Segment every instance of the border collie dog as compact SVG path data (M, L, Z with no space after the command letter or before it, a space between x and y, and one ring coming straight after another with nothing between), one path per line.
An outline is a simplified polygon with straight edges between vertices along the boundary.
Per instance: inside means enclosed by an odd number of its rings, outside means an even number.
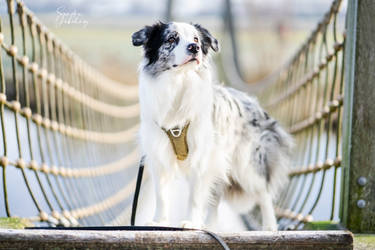
M256 99L240 91L215 84L212 79L212 71L210 65L210 53L219 51L218 42L202 25L173 22L167 23L159 22L151 26L147 26L132 35L133 46L143 46L144 56L139 69L139 80L141 116L140 141L141 153L146 156L145 163L150 172L156 195L156 211L152 225L169 225L169 207L170 199L169 190L174 188L168 184L178 175L185 175L189 184L189 215L180 225L184 227L200 228L215 224L219 201L225 200L240 212L248 212L255 204L260 206L263 230L277 230L277 223L273 206L273 201L286 181L292 144L291 136L286 133L276 121L263 111Z

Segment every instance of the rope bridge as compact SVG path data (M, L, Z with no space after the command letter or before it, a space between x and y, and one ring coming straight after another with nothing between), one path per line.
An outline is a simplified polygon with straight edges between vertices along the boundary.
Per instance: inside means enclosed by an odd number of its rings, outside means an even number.
M314 213L316 213L319 221L329 221L329 223L337 223L341 217L339 213L340 195L343 195L340 178L342 174L342 125L344 94L344 57L345 37L343 26L339 24L338 18L340 13L341 0L334 0L329 10L294 56L290 62L279 71L260 83L251 85L244 82L239 75L240 68L230 70L230 65L225 65L226 75L232 83L237 83L237 87L256 93L261 103L270 114L281 122L295 138L296 145L293 160L293 168L289 173L290 181L288 186L279 198L276 209L281 229L301 229L307 223L314 221ZM232 15L227 13L227 22L233 49L236 48L235 43ZM255 224L254 215L250 215L249 220ZM238 61L234 60L233 65L238 65ZM227 57L224 61L231 61Z
M134 189L136 168L138 158L137 149L134 140L138 126L138 115L137 90L136 86L127 86L113 81L100 74L83 61L52 34L20 1L6 0L7 16L1 16L0 33L1 52L0 57L0 74L1 84L0 102L2 151L1 156L3 202L6 217L15 216L26 217L37 223L41 222L53 225L73 226L80 225L125 224L128 215L123 213L130 204L130 197ZM30 199L33 206L27 206Z
M84 62L60 41L18 0L4 0L6 9L0 20L0 80L1 149L0 165L2 169L1 180L4 207L0 207L0 216L18 216L30 219L38 224L70 226L85 225L127 225L130 220L130 205L135 183L138 158L135 136L138 126L137 86L127 86L111 80L100 74ZM347 223L350 219L350 211L355 211L352 200L354 183L346 181L357 165L349 161L351 140L351 113L344 112L344 108L357 110L352 98L353 81L349 81L345 74L356 67L343 59L351 56L343 50L348 47L348 39L339 20L344 9L341 0L334 0L328 12L288 64L265 80L254 85L246 83L241 77L237 53L235 32L230 0L225 0L225 32L231 46L225 46L220 62L224 75L232 85L257 95L262 105L294 135L296 144L289 184L279 198L276 209L281 229L300 229L322 220L332 223L343 222L351 229L373 231L372 223L356 228ZM246 221L250 221L257 226L256 212L242 217ZM373 217L373 211L358 201L357 206ZM371 192L363 192L359 198L370 199ZM351 1L351 13L356 13L356 1ZM167 16L171 17L172 1L167 1L169 7ZM348 31L354 37L355 30L353 25ZM366 181L362 181L359 188L366 188Z

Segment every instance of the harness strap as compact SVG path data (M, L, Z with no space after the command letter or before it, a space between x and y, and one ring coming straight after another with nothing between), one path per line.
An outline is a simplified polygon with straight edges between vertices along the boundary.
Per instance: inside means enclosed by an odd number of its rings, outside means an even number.
M162 128L169 138L173 148L175 154L177 158L177 159L182 161L186 159L188 156L189 150L186 137L187 137L187 133L190 123L189 121L182 129L177 127L167 130L164 128Z

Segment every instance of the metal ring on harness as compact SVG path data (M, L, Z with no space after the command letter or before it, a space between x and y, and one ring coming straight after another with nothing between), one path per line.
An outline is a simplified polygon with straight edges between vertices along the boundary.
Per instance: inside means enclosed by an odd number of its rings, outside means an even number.
M173 150L178 160L182 161L186 159L187 158L189 153L189 149L187 141L187 135L190 122L188 122L183 128L175 127L168 130L162 127L162 129L167 135L170 140Z
M172 128L174 129L170 129L170 131L172 135L172 136L177 137L179 137L181 135L182 131L182 129L178 128Z

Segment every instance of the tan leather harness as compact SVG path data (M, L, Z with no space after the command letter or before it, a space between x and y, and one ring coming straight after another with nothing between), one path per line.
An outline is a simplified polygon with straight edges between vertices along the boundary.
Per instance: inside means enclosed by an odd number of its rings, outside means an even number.
M177 127L167 130L164 128L162 128L169 138L173 148L175 154L177 158L177 159L182 161L186 159L188 156L189 150L186 137L187 137L187 133L190 123L187 123L182 129Z

